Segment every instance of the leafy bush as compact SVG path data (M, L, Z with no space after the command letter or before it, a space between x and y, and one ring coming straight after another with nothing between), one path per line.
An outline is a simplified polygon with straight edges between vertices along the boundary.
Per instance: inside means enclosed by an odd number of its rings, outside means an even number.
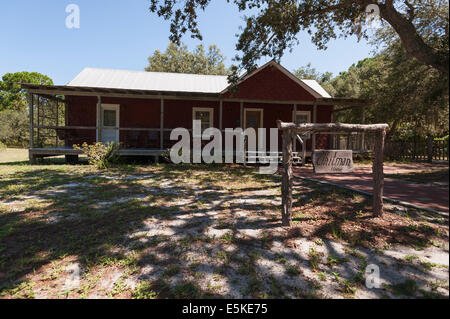
M120 148L120 143L112 142L104 144L99 142L91 145L84 143L81 146L77 145L73 145L74 149L81 150L88 158L89 164L94 165L99 168L102 169L108 168L113 163L117 161L118 157L118 152Z
M7 146L3 143L0 141L0 150L3 150L7 148Z

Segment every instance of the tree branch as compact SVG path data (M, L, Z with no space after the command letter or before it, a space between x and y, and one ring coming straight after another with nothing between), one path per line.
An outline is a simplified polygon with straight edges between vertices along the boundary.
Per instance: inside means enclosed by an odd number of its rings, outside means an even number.
M391 0L386 2L386 4L379 4L380 12L381 17L391 25L398 34L403 45L408 55L415 58L422 63L429 65L437 69L442 73L449 74L449 64L448 57L442 56L439 51L438 51L426 44L422 38L420 37L411 21L410 21L398 12L394 7Z

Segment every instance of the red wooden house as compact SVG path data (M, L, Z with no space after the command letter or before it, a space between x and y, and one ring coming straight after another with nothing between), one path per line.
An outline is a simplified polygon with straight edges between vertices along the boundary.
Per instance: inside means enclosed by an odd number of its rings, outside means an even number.
M48 86L25 84L21 85L31 94L30 113L30 160L40 157L59 155L75 155L79 152L72 148L72 144L115 141L122 142L121 155L142 155L159 156L176 142L170 140L170 130L179 127L192 129L192 119L202 120L202 128L215 127L220 129L241 127L274 128L278 119L287 122L306 122L327 123L332 122L333 107L337 104L342 105L356 102L348 99L333 99L315 80L300 80L278 63L272 61L247 74L242 76L237 85L237 90L231 90L226 76L111 70L86 68L66 86ZM329 134L309 136L306 142L306 155L309 156L312 150L330 147ZM43 133L50 131L56 132L53 140ZM295 147L300 150L299 141ZM49 140L54 141L53 145L49 144Z

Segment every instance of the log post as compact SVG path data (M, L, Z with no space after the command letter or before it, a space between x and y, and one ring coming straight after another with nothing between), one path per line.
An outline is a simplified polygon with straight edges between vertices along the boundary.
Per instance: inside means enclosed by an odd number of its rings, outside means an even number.
M291 226L292 222L292 198L293 176L292 166L293 158L292 150L293 138L291 130L283 130L282 136L283 158L282 183L282 226Z
M376 131L375 136L374 158L373 167L373 179L374 183L373 192L373 210L375 216L381 217L383 213L383 194L384 180L383 165L384 149L384 145L386 134L386 129Z
M361 132L360 143L360 150L361 152L365 151L365 133L363 132ZM365 124L366 119L365 118L365 106L362 106L361 111L361 123L364 124Z

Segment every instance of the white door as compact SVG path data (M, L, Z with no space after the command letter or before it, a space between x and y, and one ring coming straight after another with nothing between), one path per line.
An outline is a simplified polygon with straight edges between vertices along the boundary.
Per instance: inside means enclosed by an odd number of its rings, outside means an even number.
M309 111L297 111L294 117L294 120L295 124L311 123L311 112ZM307 140L309 140L311 136L310 137L310 133L306 133L308 134L301 134L301 138L302 138L305 144L305 148L307 145ZM294 147L294 151L301 150L302 148L298 139L295 139Z
M102 125L101 134L101 142L105 144L111 142L119 142L119 129L118 131L119 123L119 114L120 106L112 104L102 104L101 109L101 121Z

